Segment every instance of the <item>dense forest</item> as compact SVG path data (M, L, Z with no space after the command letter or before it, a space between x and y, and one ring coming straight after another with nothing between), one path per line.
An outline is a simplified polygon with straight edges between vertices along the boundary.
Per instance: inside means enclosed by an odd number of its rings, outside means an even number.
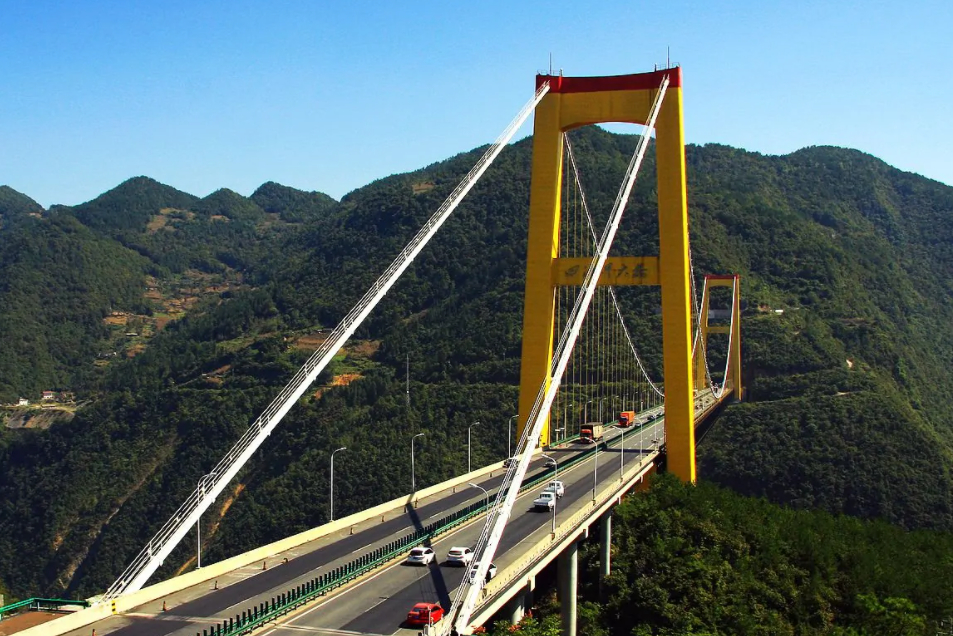
M85 403L72 421L43 430L0 430L0 583L14 596L41 594L93 595L103 590L262 409L442 201L479 156L478 149L411 173L384 178L337 200L268 183L248 198L224 189L201 199L139 176L83 205L42 210L8 187L0 193L0 403L52 387L73 390ZM700 478L782 504L883 520L905 529L953 530L953 420L947 407L953 388L950 282L953 278L953 188L893 168L858 151L823 147L772 157L713 145L687 148L692 247L696 273L740 273L745 304L741 336L748 401L728 407L700 446ZM210 561L325 521L328 453L348 445L336 472L336 509L343 515L406 492L410 479L405 446L413 433L428 433L419 450L417 484L430 484L459 473L466 463L465 430L474 420L474 463L495 461L505 456L507 420L516 410L531 141L525 139L506 150L313 389L288 417L202 522ZM572 133L590 204L605 216L635 140L590 127ZM617 254L657 254L654 163L649 156L618 239ZM660 378L658 316L651 296L619 292L650 373ZM166 562L162 576L190 567L193 546L183 544ZM405 361L410 358L411 405L405 403Z
M934 636L940 623L953 615L953 534L927 531L905 531L881 521L868 521L816 511L796 511L704 483L690 488L669 476L654 481L650 490L627 498L613 513L612 573L600 583L598 533L582 543L580 554L580 598L578 602L579 636L701 636L730 635ZM558 601L552 591L537 600L537 614L522 621L519 633L528 636L557 636L561 633ZM488 631L494 636L511 633L509 624L498 624Z

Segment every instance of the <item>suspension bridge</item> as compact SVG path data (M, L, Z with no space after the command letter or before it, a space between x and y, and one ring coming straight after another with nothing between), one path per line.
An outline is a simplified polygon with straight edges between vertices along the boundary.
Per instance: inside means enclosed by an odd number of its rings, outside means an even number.
M607 77L537 76L536 93L445 201L221 461L202 478L197 487L115 581L90 607L20 632L26 636L73 634L228 636L241 633L390 634L398 633L469 634L500 617L516 622L531 603L537 577L556 576L562 608L563 633L574 635L578 542L596 528L601 533L601 575L610 573L611 511L629 491L643 487L647 476L662 468L694 483L696 432L729 400L741 399L739 277L695 273L689 243L680 67L639 74ZM232 558L147 586L155 572L270 434L430 240L527 119L535 113L517 440L511 458ZM571 141L574 127L609 122L632 123L644 127L611 210L591 211ZM617 255L612 248L654 132L658 239L658 255ZM624 292L635 286L661 294L662 379L652 379L627 322ZM531 511L540 489L555 480L562 482L566 491L541 513ZM463 568L452 569L441 564L450 546L467 546L473 555ZM437 559L423 568L402 565L410 548L432 549ZM416 625L408 625L408 610L418 602L439 604Z

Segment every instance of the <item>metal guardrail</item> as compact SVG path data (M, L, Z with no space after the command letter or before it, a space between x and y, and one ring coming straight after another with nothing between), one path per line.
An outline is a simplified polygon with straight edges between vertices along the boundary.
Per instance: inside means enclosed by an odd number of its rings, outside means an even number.
M322 575L316 577L264 602L243 611L232 618L221 620L211 627L196 632L196 636L234 636L247 633L319 597L323 596L353 580L405 554L407 550L447 532L485 512L487 505L482 500L454 512L435 522L359 557ZM560 469L566 470L583 461L599 450L607 449L607 442L603 441L585 450L575 457L563 463ZM521 493L553 478L554 470L546 469L543 474L521 486Z
M88 602L84 600L54 599L45 598L33 597L0 607L0 620L2 620L4 614L21 610L25 608L29 611L57 611L66 606L79 606L84 608L89 606Z

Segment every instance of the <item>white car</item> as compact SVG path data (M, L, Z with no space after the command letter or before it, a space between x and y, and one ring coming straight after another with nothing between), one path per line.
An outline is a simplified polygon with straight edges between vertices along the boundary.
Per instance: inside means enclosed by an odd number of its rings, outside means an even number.
M491 563L487 571L486 577L484 583L484 584L497 575L497 567L495 564ZM476 573L479 566L479 562L473 563L473 565L469 573L469 583L473 586Z
M474 554L470 548L466 547L451 547L448 553L447 562L448 565L460 565L467 566L473 558Z
M406 560L408 564L415 564L429 565L434 560L435 556L434 550L428 547L415 547L410 552Z

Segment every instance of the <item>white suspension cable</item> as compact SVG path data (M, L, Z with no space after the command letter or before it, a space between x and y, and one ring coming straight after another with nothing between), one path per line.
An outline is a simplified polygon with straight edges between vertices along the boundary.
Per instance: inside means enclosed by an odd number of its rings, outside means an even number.
M640 357L625 323L615 293L614 288L610 286L609 292L628 342L640 370L652 390L660 397L664 397L664 393L651 379ZM597 241L593 218L588 206L585 194L583 190L569 137L567 134L565 139L569 163L572 168L575 181L586 217L589 230L594 242Z
M542 382L517 449L519 460L508 469L474 551L475 555L467 569L444 624L439 629L440 636L445 636L455 629L460 634L466 630L489 566L493 559L519 492L519 488L528 469L532 453L527 451L536 447L578 335L592 300L598 279L602 272L648 144L649 131L653 129L669 80L667 76L662 81L646 124L646 133L641 137L631 161L599 244L596 258L592 260L586 274L584 284L559 343L551 367L551 382Z
M728 385L728 372L731 359L731 353L735 329L735 324L736 316L733 308L737 290L738 279L735 278L732 285L732 300L731 319L729 325L729 331L728 346L723 377L722 378L721 386L716 389L713 383L711 385L712 391L716 398L720 399L723 395ZM707 358L706 360L706 369L707 367Z
M438 209L334 330L323 344L308 360L212 471L202 479L202 486L194 491L135 558L104 595L104 601L140 589L267 437L398 279L491 164L548 91L549 83L543 83L534 95Z

